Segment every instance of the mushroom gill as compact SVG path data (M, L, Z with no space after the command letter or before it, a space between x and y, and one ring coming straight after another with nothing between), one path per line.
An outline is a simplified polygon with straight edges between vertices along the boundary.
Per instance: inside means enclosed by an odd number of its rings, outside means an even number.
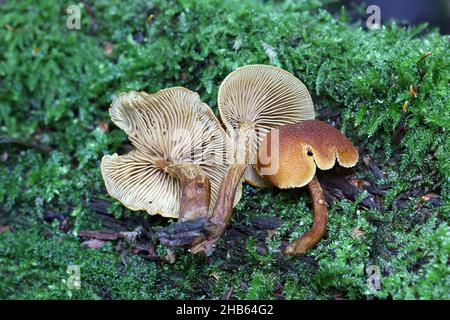
M247 164L244 176L247 182L257 187L267 187L271 185L259 176L255 169L256 160L258 147L265 135L272 129L285 124L293 123L303 120L314 119L314 109L312 100L306 87L300 80L290 73L277 67L265 65L249 65L237 69L228 75L221 84L218 95L218 104L221 118L228 132L236 144L235 161Z
M217 197L221 182L232 161L232 145L210 108L200 101L199 95L181 86L162 90L154 94L133 91L121 94L113 101L110 110L111 119L116 125L127 133L128 137L135 149L126 155L107 155L102 158L101 169L108 193L132 210L146 210L150 215L159 214L165 217L178 218L182 214L181 218L192 219L210 214Z

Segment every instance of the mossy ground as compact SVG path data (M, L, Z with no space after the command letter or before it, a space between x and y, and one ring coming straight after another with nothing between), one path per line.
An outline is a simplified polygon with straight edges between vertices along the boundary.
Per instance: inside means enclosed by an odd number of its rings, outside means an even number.
M0 298L186 299L221 298L229 294L234 298L304 299L369 298L450 298L450 278L448 261L450 249L449 207L450 151L450 61L449 38L422 26L411 28L390 24L379 30L365 30L348 21L344 9L337 17L320 8L320 1L302 1L298 3L234 1L87 1L81 9L81 30L67 31L65 7L48 0L37 1L3 2L0 6L0 135L52 146L49 155L14 145L1 145L0 180L0 225L9 227L10 231L0 232ZM292 72L304 81L313 96L319 120L333 120L359 148L362 157L370 157L384 173L377 176L361 161L353 171L354 176L386 188L378 208L366 210L359 205L361 199L336 201L331 207L328 235L318 246L304 257L288 258L279 253L279 245L305 232L312 221L311 203L305 190L258 190L246 185L243 199L235 210L232 226L213 256L207 258L179 250L173 265L163 259L152 261L135 254L123 243L109 242L100 249L89 249L81 245L76 233L79 229L108 229L89 204L96 198L111 201L110 213L125 222L138 214L155 231L168 223L164 220L129 211L106 195L99 168L101 156L119 151L126 135L111 124L107 111L113 95L130 89L152 92L171 86L185 86L197 92L215 111L218 86L224 77L238 66L255 63L274 64ZM256 220L273 216L282 219L278 231L269 238L265 228L254 228ZM81 289L67 288L67 267L72 264L81 266ZM373 290L367 283L369 266L379 266L381 287ZM44 219L51 212L56 212L68 218L69 228L63 233L57 220ZM155 240L155 255L166 256L166 249ZM422 195L435 193L438 200L426 201ZM411 96L410 86L418 95Z

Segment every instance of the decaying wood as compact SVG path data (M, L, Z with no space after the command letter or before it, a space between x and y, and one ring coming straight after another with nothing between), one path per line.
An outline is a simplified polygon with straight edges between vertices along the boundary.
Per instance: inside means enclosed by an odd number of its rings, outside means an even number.
M172 247L179 246L185 246L190 247L192 244L200 242L204 240L208 237L210 233L209 229L212 225L211 221L207 218L201 218L194 220L190 221L186 221L174 223L158 232L158 236L161 243L168 246Z
M90 239L81 243L81 245L87 247L87 248L96 249L103 247L106 243L106 241L97 239Z
M119 233L114 231L99 231L85 230L81 230L79 231L78 232L78 237L94 239L103 240L115 240L119 238Z
M363 186L363 188L358 188L351 184L348 178L344 176L331 174L324 172L320 172L318 176L320 180L326 202L330 205L336 201L344 199L355 201L359 197L361 193L365 191L367 192L366 196L362 199L361 204L364 207L368 209L374 208L378 208L379 204L376 199L372 193L384 195L385 191L374 186ZM368 191L371 190L372 192Z
M124 239L130 242L135 242L137 238L143 234L143 227L139 226L132 231L119 231L119 232L107 230L82 230L78 231L78 237L83 238L95 239L100 240L111 240L109 241L120 239Z
M231 217L236 187L241 181L245 166L234 165L230 169L221 186L221 190L212 215L209 219L205 217L197 218L190 221L180 221L162 229L158 234L161 243L170 246L181 246L190 247L194 253L202 252L208 255L215 249L215 244L224 232ZM380 198L386 194L387 186L377 186L373 182L354 178L350 175L348 170L336 171L334 169L329 172L319 172L318 176L323 192L322 198L314 196L313 204L315 212L325 206L326 201L329 205L335 201L346 199L353 201L359 198L362 192L367 192L360 204L363 208L379 208ZM268 233L260 230L276 230L282 222L280 218L268 217L261 217L253 220L250 226L245 228L241 225L231 227L225 238L227 249L221 248L218 256L228 255L230 250L239 255L238 251L245 247L245 239L256 236L257 245L255 249L259 252L267 252L266 242ZM115 219L108 214L109 202L101 200L92 200L90 205L102 218L123 228L125 226L129 228L130 223L137 225L134 221L140 217L130 217L126 222ZM326 231L327 214L315 219L311 232L317 235L314 239L308 238L307 245L298 245L298 252L304 252L306 248L313 247ZM186 195L187 199L194 199L201 194L205 187L204 180L186 179L194 184L192 195ZM371 159L365 159L369 170L373 172L375 177L384 178L383 173ZM194 201L192 205L198 207L198 203L206 203L205 198L201 198L200 202ZM161 258L147 256L146 259L162 261ZM281 249L288 247L286 241L282 239ZM226 268L233 268L234 262L230 261ZM309 190L312 194L315 189L311 186ZM151 231L151 225L146 228ZM137 250L143 252L147 250Z
M283 222L282 218L266 216L251 218L249 225L233 225L229 229L224 238L224 246L217 249L217 257L220 257L222 262L218 267L222 270L238 270L240 266L239 257L245 254L246 245L249 238L253 238L258 251L267 251L267 231L277 229ZM110 202L100 199L94 199L89 202L90 206L107 225L115 229L124 230L127 228L134 228L139 225L143 225L145 230L144 235L134 244L132 253L152 262L165 263L166 261L164 256L158 256L155 251L154 238L151 234L151 224L146 225L146 220L139 215L128 217L126 222L115 218L108 213L108 209ZM178 235L183 234L189 234L189 229L195 229L206 230L205 221L190 221L192 222L174 223L169 227L162 229L167 231L170 227L175 228L174 233ZM103 232L112 234L111 238L118 238L114 240L101 240L104 241L116 241L120 240L120 231L103 230L97 231L87 230L83 230L78 233L83 242L100 234L99 238L105 238ZM286 259L281 250L288 245L286 241L282 239L280 250L277 254L278 263L281 269L290 272L295 270L290 270L291 266ZM303 256L298 259L303 261L315 269L318 267L313 257ZM123 245L115 247L122 248L117 251L123 250ZM188 244L192 242L192 237L187 242ZM152 219L161 219L158 217L152 217Z
M111 204L108 201L99 199L92 199L94 200L90 200L88 204L90 208L98 213L104 214L108 214L108 208L109 208Z
M369 169L376 178L381 180L385 178L383 171L381 170L377 164L373 161L369 155L365 155L362 160L363 162Z
M125 220L117 219L108 212L108 210L111 205L112 204L108 201L100 199L91 199L87 204L92 210L96 212L98 216L108 228L117 229L124 231L141 226L145 228L143 229L149 230L151 227L150 223L144 217L140 215L135 215L131 216Z
M261 216L263 217L258 217L254 218L251 222L252 227L256 229L269 230L274 230L278 228L283 222L280 218L268 216Z

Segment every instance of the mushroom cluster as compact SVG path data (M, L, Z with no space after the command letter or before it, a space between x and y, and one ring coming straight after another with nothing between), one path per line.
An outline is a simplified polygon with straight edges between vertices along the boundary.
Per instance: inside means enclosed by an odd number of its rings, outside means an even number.
M288 255L304 253L318 242L326 231L327 210L322 191L315 175L316 166L324 171L333 167L336 159L344 167L354 166L358 159L358 152L348 139L332 126L314 119L313 102L305 85L291 73L276 67L263 65L250 65L237 69L227 76L219 88L218 105L221 119L227 131L225 132L209 107L200 101L199 95L181 87L162 90L155 94L131 92L119 95L112 104L110 114L114 123L126 132L135 149L126 155L104 156L101 167L108 193L133 210L145 210L150 214L158 214L180 220L159 232L160 241L166 245L189 247L193 253L211 254L230 221L234 205L239 201L243 180L257 187L295 188L307 185L312 197L315 216L311 231L294 241L285 251Z

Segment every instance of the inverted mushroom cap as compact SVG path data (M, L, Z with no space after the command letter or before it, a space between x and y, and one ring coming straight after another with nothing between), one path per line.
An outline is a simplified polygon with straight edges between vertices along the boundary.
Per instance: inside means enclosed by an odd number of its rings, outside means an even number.
M251 142L252 146L249 152L250 163L246 170L244 177L250 184L260 187L266 187L270 185L260 177L255 168L258 147L261 141L271 129L287 124L294 123L303 120L314 119L314 110L312 100L306 87L300 80L290 73L277 67L265 65L249 65L237 69L228 75L221 84L218 95L218 105L222 121L232 137L242 124L246 123L253 127L254 132Z
M338 130L327 123L315 120L309 120L293 124L283 126L279 128L278 169L276 173L269 175L264 175L272 184L280 188L290 188L301 187L307 185L315 175L316 170L316 166L322 170L327 170L333 167L336 159L342 167L352 167L357 163L359 155L358 151L352 143ZM272 146L272 141L271 136L274 132L270 132L262 143L258 153L258 170L263 174L261 169L271 165L271 163L263 164L263 160L268 155L272 158L277 155L272 154L277 148Z
M162 90L154 94L133 91L125 94L120 94L113 102L110 109L110 114L113 122L126 132L135 149L127 154L120 156L116 154L103 156L101 170L108 193L132 210L146 210L150 215L159 214L165 217L178 218L182 190L180 182L177 178L169 174L166 168L171 165L198 164L210 181L211 187L210 212L214 205L221 182L227 171L232 159L232 144L210 108L200 101L199 95L185 88L176 87ZM239 187L236 197L238 202L241 191Z

